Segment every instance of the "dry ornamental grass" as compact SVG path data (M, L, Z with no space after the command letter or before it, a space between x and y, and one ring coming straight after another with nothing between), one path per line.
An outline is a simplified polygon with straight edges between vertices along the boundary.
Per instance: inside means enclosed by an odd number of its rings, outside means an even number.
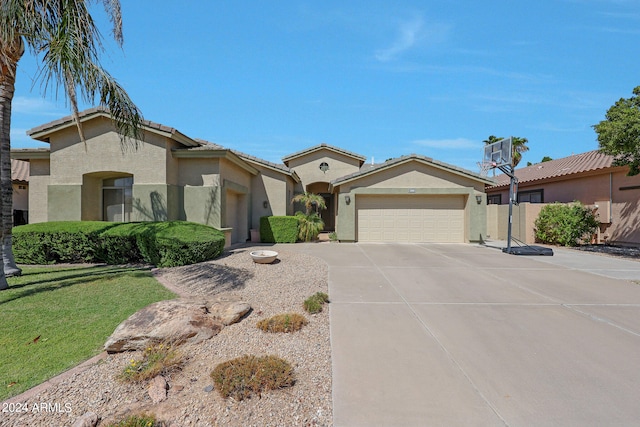
M271 332L275 333L279 332L286 333L294 332L299 330L304 326L308 324L308 320L303 316L297 313L286 313L277 315L270 318L260 320L257 324L258 328L266 332Z

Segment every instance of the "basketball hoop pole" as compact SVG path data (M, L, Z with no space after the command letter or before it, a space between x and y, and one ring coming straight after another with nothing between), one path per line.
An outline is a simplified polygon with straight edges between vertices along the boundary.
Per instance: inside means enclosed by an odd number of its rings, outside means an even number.
M504 166L499 166L499 169L508 176L510 177L509 203L509 215L507 243L506 253L511 253L512 230L513 216L514 193L514 189L515 185L518 181L514 173L514 166L512 165Z

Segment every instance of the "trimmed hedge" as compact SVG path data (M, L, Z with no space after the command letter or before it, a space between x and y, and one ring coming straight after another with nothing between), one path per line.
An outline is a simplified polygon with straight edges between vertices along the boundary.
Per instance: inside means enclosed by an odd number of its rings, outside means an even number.
M266 243L294 243L297 241L299 230L299 222L296 216L265 216L260 218L260 230L261 242Z
M53 222L30 224L13 228L13 251L16 262L25 264L78 263L85 262L89 263L100 262L111 264L120 264L144 262L161 267L168 267L192 264L216 258L222 253L225 241L223 233L209 226L182 221L127 223L114 223L94 221L72 221L68 222Z

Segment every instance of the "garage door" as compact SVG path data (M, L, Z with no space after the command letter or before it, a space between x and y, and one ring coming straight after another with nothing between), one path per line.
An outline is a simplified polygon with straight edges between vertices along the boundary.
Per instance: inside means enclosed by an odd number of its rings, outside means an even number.
M356 195L358 242L423 242L454 243L464 242L464 197L456 196L364 196Z

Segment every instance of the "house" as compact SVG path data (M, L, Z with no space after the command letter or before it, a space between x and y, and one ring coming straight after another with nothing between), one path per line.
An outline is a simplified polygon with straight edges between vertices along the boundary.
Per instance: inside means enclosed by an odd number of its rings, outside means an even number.
M411 155L391 160L379 165L365 165L365 156L323 143L286 156L281 163L274 163L206 141L192 138L171 127L149 121L143 123L144 140L136 151L123 144L106 111L99 107L79 113L87 143L80 141L75 123L70 116L31 129L28 133L32 138L48 143L50 148L13 150L12 158L30 162L29 191L30 222L74 220L136 221L181 219L211 225L226 232L229 244L247 241L250 229L258 229L261 216L294 214L291 198L304 191L320 194L325 198L327 208L322 214L327 230L335 230L341 241L459 242L478 241L486 232L486 207L483 188L492 181L477 174L419 155Z
M13 189L12 199L13 207L13 221L14 225L20 225L28 223L28 213L29 207L28 202L29 168L29 164L28 162L12 159L11 164L12 185Z
M557 202L566 203L578 201L593 208L597 215L601 224L597 238L598 242L640 245L640 176L627 177L628 167L613 166L613 158L596 150L516 169L515 174L518 179L517 200L521 204L514 214L514 224L516 232L527 243L533 243L533 224L543 204ZM505 238L507 220L504 212L506 208L498 209L496 205L506 205L509 201L509 176L500 175L495 178L495 184L485 188L489 205L488 216L489 220L488 233L491 237Z

